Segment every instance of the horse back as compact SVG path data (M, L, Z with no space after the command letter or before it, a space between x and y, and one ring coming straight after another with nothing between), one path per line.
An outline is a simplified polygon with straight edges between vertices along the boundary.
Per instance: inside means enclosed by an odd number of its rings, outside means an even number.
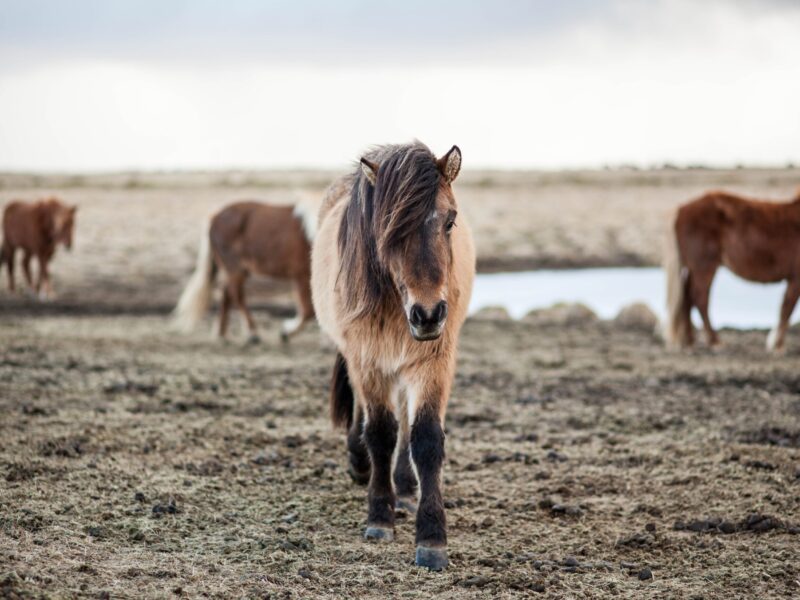
M723 192L711 192L680 207L676 219L675 228L681 255L688 266L706 267L723 264L742 277L750 280L769 282L787 278L798 269L798 255L800 251L800 205L792 203L767 202L747 199Z
M3 215L3 232L4 244L14 247L19 247L30 252L36 253L47 248L49 239L47 206L43 202L28 203L20 201L13 201L5 207Z
M245 270L259 274L279 278L297 278L310 276L310 246L301 221L294 213L294 207L287 205L272 205L251 201L229 204L212 218L209 234L212 249L227 271Z

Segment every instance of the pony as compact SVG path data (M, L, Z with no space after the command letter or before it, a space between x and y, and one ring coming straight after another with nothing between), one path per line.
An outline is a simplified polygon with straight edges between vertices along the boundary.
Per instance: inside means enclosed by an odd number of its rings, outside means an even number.
M220 270L224 272L225 278L221 303L218 336L224 339L227 334L229 311L233 305L241 311L249 330L249 341L255 343L259 340L254 320L246 304L244 288L247 279L252 273L293 282L298 315L283 322L281 330L281 339L285 342L300 331L314 316L310 286L310 256L315 224L314 216L301 205L272 205L251 201L241 201L226 206L212 217L202 237L195 270L185 288L173 313L174 321L178 328L187 332L195 328L205 315L211 300L213 284Z
M23 253L22 265L25 278L29 288L43 300L52 298L54 294L50 278L48 266L54 255L58 244L62 244L67 250L71 250L72 246L77 207L64 204L56 196L30 203L14 201L5 206L3 217L3 241L0 250L0 269L4 263L8 270L8 285L11 292L15 292L15 282L14 275L16 250L21 249ZM38 279L34 285L30 265L33 255L37 258L39 265Z
M348 429L349 472L355 481L368 484L368 514L364 537L369 540L393 541L396 508L416 514L416 565L439 571L448 565L446 524L441 476L445 451L444 416L454 376L459 331L465 319L475 271L475 254L469 226L459 211L452 187L461 167L461 152L455 145L438 160L424 144L416 143L375 147L362 158L357 170L331 184L320 212L318 231L312 250L312 296L319 323L338 348L333 371L330 401L333 424Z
M712 191L678 208L670 222L665 259L667 283L668 322L665 336L669 345L683 347L693 345L692 308L698 307L707 341L711 347L719 345L719 338L709 319L708 305L711 286L717 269L722 264L743 279L762 283L787 282L778 322L767 337L767 351L783 352L786 333L791 315L800 294L800 190L790 202L770 202L747 199L721 191Z

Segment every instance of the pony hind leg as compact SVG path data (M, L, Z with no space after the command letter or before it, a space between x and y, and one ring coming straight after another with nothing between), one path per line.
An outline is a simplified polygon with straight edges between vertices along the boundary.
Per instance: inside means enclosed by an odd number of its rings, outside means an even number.
M32 254L26 251L23 256L22 265L23 269L23 273L27 284L30 290L34 290L34 285L31 273L31 262Z
M786 332L788 327L791 316L800 295L800 279L793 279L788 281L783 300L780 313L779 321L775 328L770 331L766 341L767 350L780 353L785 350L784 345Z
M220 305L219 327L218 334L220 338L224 340L227 336L227 332L229 319L229 315L231 304L231 298L227 283L223 289Z
M711 287L716 271L716 266L712 269L696 270L692 272L690 282L690 291L692 304L697 307L703 322L703 326L708 345L712 347L718 346L720 342L717 334L711 324L708 309ZM692 321L689 319L690 327Z
M396 507L412 514L417 514L417 496L418 480L412 464L410 450L410 433L406 394L402 393L398 399L398 413L400 417L400 431L393 475L393 479L397 497Z
M289 339L301 331L309 320L313 319L314 315L310 284L310 278L307 276L296 279L294 283L297 311L295 318L285 320L282 324L281 329L281 339L284 343L289 341Z
M16 248L10 245L4 244L2 250L2 256L6 263L8 271L8 287L10 292L14 293L16 288L14 275L15 263L15 254Z
M348 433L347 440L348 454L349 464L348 471L354 482L361 485L365 485L369 483L371 470L370 465L370 459L364 439L364 411L357 402L354 409L354 418Z
M237 278L234 298L234 302L238 307L246 322L249 334L248 343L256 343L260 342L254 319L246 303L245 294L245 285L247 277L247 273L243 273Z

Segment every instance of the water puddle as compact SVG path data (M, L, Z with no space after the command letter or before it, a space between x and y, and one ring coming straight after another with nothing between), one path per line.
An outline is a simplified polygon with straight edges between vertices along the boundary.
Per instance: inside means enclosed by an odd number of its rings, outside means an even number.
M488 306L503 306L515 318L520 318L533 309L548 307L558 302L578 302L587 305L603 319L614 318L621 308L634 302L643 302L650 306L661 319L665 316L665 279L661 268L599 268L597 269L547 270L511 273L480 274L476 278L470 309L470 314ZM777 320L786 283L758 284L742 280L726 269L719 269L711 290L710 309L711 320L715 327L749 328L771 328ZM797 310L793 322L800 320L800 310ZM700 322L695 310L695 322Z

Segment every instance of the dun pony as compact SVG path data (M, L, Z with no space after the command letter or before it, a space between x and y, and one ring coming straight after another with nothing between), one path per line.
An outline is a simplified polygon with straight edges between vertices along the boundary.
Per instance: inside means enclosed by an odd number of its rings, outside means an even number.
M444 415L454 375L459 330L465 318L475 272L475 257L469 226L459 210L451 185L459 173L462 155L456 146L438 160L424 144L380 146L363 157L357 170L331 185L320 213L319 231L312 252L312 294L319 322L338 347L331 389L331 410L334 423L348 428L349 469L355 481L368 482L369 508L365 538L386 541L394 539L395 508L416 512L416 564L438 571L447 565L447 539L441 475L444 458Z
M678 208L670 223L665 258L667 281L668 321L666 335L668 343L675 346L690 346L695 341L690 312L696 306L702 319L708 344L714 347L720 340L710 321L708 307L711 286L717 269L723 265L744 279L762 283L787 282L778 322L767 338L767 350L782 351L790 318L800 293L800 192L788 204L753 200L718 191L711 192Z
M220 309L219 336L226 337L229 313L232 306L241 310L247 324L252 342L258 340L255 323L245 301L245 282L252 274L293 281L297 306L297 316L283 323L281 335L285 341L298 332L314 316L310 286L310 255L315 221L310 212L300 206L277 206L254 202L237 202L226 207L212 217L201 241L195 269L181 296L174 312L175 322L180 329L189 331L197 326L207 312L217 274L221 270L225 278Z
M0 269L4 263L8 270L8 281L10 292L15 290L14 270L16 249L21 249L23 254L22 264L24 276L29 287L42 299L52 298L53 292L48 267L58 244L63 244L69 251L72 247L73 235L77 206L68 206L55 197L31 203L15 201L7 205L3 214L3 241L0 250ZM39 265L38 277L34 285L30 265L33 256L37 258Z

